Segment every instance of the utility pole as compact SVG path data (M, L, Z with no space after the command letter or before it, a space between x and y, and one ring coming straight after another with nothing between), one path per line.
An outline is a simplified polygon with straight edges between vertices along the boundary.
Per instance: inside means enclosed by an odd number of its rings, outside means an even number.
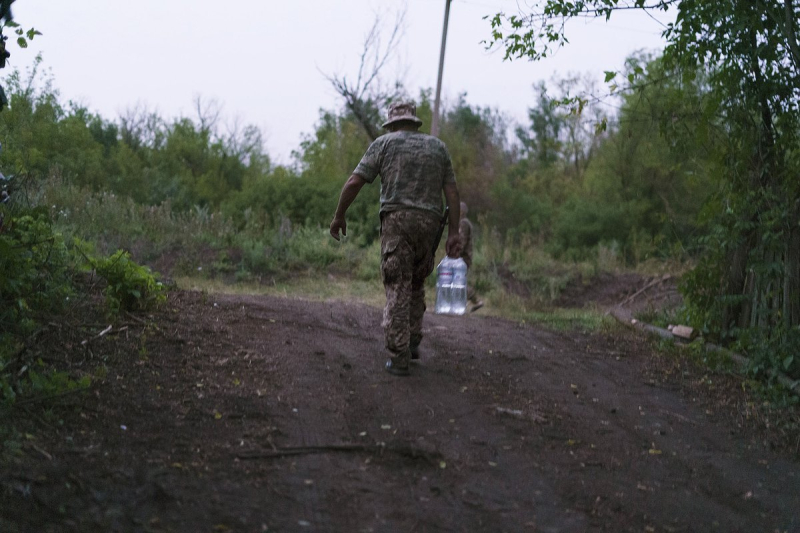
M439 131L439 114L442 82L447 32L451 0L446 0L445 12L441 46L437 84L432 121L431 130L431 135L438 137Z

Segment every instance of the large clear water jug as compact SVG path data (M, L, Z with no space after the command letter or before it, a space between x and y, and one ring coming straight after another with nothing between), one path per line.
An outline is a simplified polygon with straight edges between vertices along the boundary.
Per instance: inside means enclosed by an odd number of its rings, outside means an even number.
M467 266L463 259L460 258L451 260L453 265L453 278L450 296L450 314L461 315L466 314L467 304Z
M453 278L454 274L453 261L450 257L445 256L437 267L436 296L435 314L449 314L451 310L451 297Z

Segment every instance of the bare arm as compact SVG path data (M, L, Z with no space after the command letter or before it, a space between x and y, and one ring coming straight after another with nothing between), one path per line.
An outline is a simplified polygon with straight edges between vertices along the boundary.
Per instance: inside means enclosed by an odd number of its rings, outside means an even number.
M459 235L460 207L460 196L455 182L444 184L444 192L447 206L449 209L448 232L448 237L446 243L446 251L448 256L452 258L460 257L461 247Z
M363 177L357 174L352 174L343 186L337 208L333 219L330 226L330 234L335 240L340 240L339 231L341 230L342 235L346 236L346 222L345 215L347 210L353 202L362 188L366 183Z

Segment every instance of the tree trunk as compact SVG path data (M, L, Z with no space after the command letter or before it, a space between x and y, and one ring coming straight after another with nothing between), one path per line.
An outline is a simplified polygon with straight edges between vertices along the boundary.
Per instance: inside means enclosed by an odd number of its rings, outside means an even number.
M800 325L800 199L792 207L790 219L788 238L786 244L786 253L784 279L783 309L784 321L787 328Z
M751 295L753 290L753 276L747 273L747 262L752 240L751 236L746 236L741 243L734 250L728 262L729 266L727 274L727 285L723 290L723 295ZM752 300L749 298L741 304L728 304L724 306L722 326L725 331L733 325L737 323L739 327L745 327L750 318Z

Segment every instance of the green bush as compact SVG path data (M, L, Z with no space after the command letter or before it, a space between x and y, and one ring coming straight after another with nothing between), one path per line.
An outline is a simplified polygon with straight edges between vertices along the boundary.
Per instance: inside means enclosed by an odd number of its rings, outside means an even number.
M65 244L63 236L54 230L46 209L16 209L4 207L0 209L2 220L0 226L0 403L11 404L21 395L50 395L79 386L87 386L88 382L75 382L66 373L53 371L40 360L34 361L26 356L25 341L36 332L44 318L63 311L69 298L75 294L72 278L75 265L74 256Z
M738 333L738 339L737 348L743 351L747 354L750 363L748 369L755 376L764 377L770 380L774 379L778 372L782 372L796 379L800 378L800 327L796 326L791 328L782 326L770 331L766 331L755 328L749 328Z
M62 309L67 299L73 292L71 276L71 256L60 234L54 232L46 209L25 210L14 216L7 210L0 234L0 360L15 350L15 346L37 328L37 318L46 313L56 313Z
M120 250L109 257L95 262L95 268L98 274L106 280L108 284L104 291L107 303L111 312L146 310L152 309L165 301L166 297L166 290L163 284L156 279L148 267L139 265L131 259L130 253Z
M9 405L14 403L18 397L48 397L79 389L87 389L91 384L91 377L86 375L77 380L72 378L67 372L53 370L47 367L42 360L38 360L30 366L35 368L23 368L22 372L24 379L14 379L21 376L4 376L0 378L0 389L2 389L2 403Z

